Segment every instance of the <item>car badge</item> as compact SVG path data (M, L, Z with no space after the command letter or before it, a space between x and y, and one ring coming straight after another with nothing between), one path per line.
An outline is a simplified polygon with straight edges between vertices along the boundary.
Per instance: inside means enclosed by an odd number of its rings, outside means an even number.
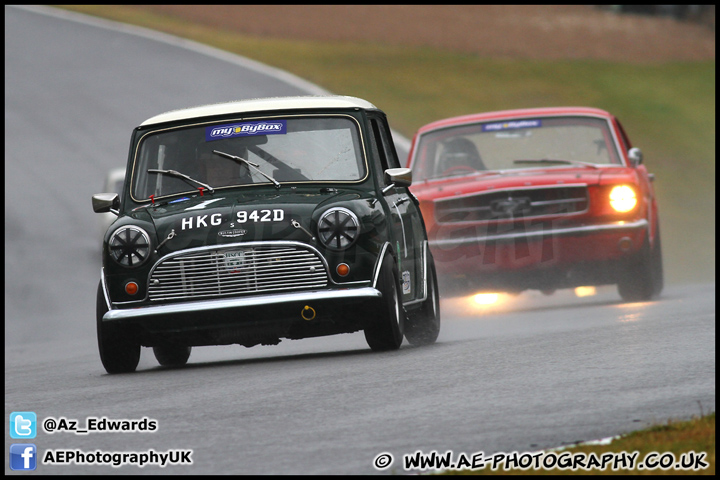
M492 201L490 205L492 212L498 215L508 216L514 216L529 213L531 209L531 201L529 197L523 197L517 198L509 197L506 199L500 199Z
M229 230L223 230L218 232L218 235L225 238L232 238L246 235L247 234L247 230L241 229L233 229Z

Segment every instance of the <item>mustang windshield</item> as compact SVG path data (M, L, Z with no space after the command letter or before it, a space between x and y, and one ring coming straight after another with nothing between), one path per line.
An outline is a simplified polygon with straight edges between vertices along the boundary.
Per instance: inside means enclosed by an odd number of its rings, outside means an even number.
M479 171L491 171L527 168L545 168L549 166L615 164L621 164L607 121L589 117L555 117L545 118L498 121L453 127L424 134L418 144L413 165L413 177L419 180L477 173Z
M199 186L206 185L208 190L229 187L269 184L279 188L283 185L308 182L335 183L350 183L363 181L367 174L357 123L354 119L342 116L294 117L247 120L198 125L151 132L143 137L136 151L132 182L132 196L137 201L177 194L190 193Z

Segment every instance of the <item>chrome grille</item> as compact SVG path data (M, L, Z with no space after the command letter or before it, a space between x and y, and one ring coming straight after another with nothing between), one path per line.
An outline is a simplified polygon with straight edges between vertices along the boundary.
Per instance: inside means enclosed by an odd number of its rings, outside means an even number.
M151 272L148 291L149 299L153 301L166 300L184 300L257 293L318 288L326 286L329 281L324 264L318 254L299 245L255 245L251 246L238 246L196 250L181 254L172 255L160 261Z
M437 201L435 208L435 218L438 223L452 223L486 221L508 218L527 218L552 215L559 215L585 212L588 208L588 195L586 186L543 187L492 191Z

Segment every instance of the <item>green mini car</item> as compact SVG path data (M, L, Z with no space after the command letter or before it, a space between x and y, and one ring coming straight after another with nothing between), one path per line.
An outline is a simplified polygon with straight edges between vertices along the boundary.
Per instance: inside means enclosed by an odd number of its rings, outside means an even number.
M278 344L282 338L294 339L363 331L372 351L399 349L404 336L413 346L434 343L440 330L439 298L435 269L417 199L407 190L412 180L410 169L400 167L385 113L367 101L343 95L254 99L172 111L150 118L133 130L123 192L95 194L92 198L94 212L112 212L118 216L104 235L101 278L97 292L97 334L101 361L109 374L136 370L142 346L152 347L157 361L164 366L184 366L193 346L237 344L246 346Z

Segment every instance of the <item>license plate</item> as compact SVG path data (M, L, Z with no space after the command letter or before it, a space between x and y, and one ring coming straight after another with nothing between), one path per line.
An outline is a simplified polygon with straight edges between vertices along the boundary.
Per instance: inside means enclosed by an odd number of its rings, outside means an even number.
M238 251L224 252L224 260L226 269L231 273L235 273L240 271L244 267L246 263L245 256L247 251L242 250Z

